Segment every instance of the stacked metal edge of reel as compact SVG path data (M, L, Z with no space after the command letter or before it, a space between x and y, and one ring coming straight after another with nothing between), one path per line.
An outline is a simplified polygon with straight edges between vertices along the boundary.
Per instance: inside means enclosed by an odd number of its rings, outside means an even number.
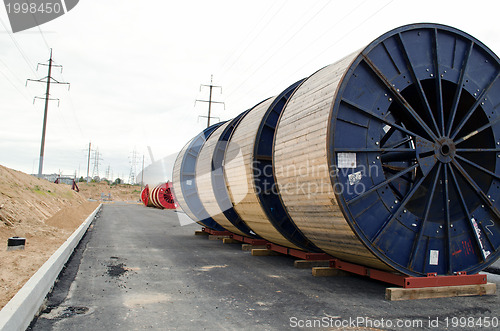
M232 120L211 126L192 139L180 152L174 165L173 188L179 205L187 215L205 227L263 239L282 246L314 252L324 252L334 257L358 264L413 276L477 273L495 261L500 255L500 127L497 107L500 103L499 58L477 39L452 27L431 23L407 25L387 32L359 51L317 71L305 79L291 85L282 92L248 109Z

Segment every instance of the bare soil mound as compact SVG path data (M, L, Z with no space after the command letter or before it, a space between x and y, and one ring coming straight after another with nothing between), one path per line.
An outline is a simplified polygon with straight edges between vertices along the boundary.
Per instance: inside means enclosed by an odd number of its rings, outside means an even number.
M58 211L65 207L80 205L87 200L83 196L72 190L68 185L51 183L45 180L37 178L15 170L0 166L0 219L4 225L16 226L24 222L42 222L53 215Z
M63 184L55 184L0 165L0 309L4 306L17 292L24 284L90 214L98 206L99 202L90 202L82 195L71 190L70 186ZM26 238L25 250L7 251L7 238L17 236Z
M140 201L141 187L136 185L125 184L121 184L111 185L105 182L93 183L79 182L77 184L79 188L81 195L87 199L97 200L116 201L123 201L138 202Z

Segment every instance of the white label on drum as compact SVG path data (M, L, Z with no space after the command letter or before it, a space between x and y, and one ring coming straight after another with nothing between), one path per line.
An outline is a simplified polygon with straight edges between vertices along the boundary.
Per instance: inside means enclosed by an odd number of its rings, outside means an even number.
M338 153L337 160L338 169L339 168L356 168L356 153Z
M186 184L188 185L192 185L192 180L186 180Z
M485 251L485 247L483 244L483 239L481 235L482 232L478 225L477 220L476 222L475 218L471 218L471 221L473 225L476 235L477 238L479 242L481 250L485 259L491 254L491 252L486 250Z
M439 251L437 250L430 250L429 264L432 265L438 265L439 255Z
M362 178L362 172L360 171L348 175L349 183L352 186L360 182Z

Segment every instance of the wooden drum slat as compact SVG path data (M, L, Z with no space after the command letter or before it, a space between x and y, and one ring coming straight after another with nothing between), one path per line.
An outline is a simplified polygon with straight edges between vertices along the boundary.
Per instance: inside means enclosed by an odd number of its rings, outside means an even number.
M193 213L188 206L186 201L182 192L181 183L181 171L182 161L186 152L188 148L191 144L194 138L186 144L178 155L174 164L172 176L174 195L176 198L179 205L186 215L194 221L198 221Z
M233 133L226 151L224 169L224 173L228 187L229 194L235 209L245 223L258 235L267 240L280 245L292 248L298 248L287 240L271 223L261 205L256 194L256 189L253 178L253 152L256 135L264 115L266 111L272 103L275 98L271 98L259 104L246 115Z
M387 269L387 266L374 256L360 241L344 218L336 199L330 179L327 155L328 142L327 131L332 104L336 90L346 68L359 53L355 53L332 65L326 67L311 76L297 89L285 108L280 118L275 139L274 154L275 175L281 197L290 216L299 229L317 246L329 254L342 259L375 267Z
M220 225L229 231L241 235L245 235L226 218L216 199L212 182L212 159L216 145L221 135L230 123L230 120L227 123L219 127L209 138L205 143L199 155L196 167L196 183L198 190L200 193L200 199L207 213Z

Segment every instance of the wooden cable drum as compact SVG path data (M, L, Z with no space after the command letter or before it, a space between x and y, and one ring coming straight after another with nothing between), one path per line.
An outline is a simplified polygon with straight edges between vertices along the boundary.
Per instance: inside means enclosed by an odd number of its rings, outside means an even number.
M200 196L201 201L209 215L220 225L226 229L236 234L251 237L255 237L255 233L244 223L234 209L229 196L223 174L223 164L227 143L233 131L247 112L243 112L234 119L220 126L210 137L204 145L200 153L197 165L196 174L197 185L200 192L204 192Z
M199 191L204 193L200 195L200 200L203 206L211 218L224 228L236 234L245 235L240 231L226 218L217 201L212 184L212 172L216 170L213 168L212 159L215 148L220 137L223 132L230 123L231 122L227 122L222 125L210 136L201 149L196 167L196 184Z
M272 192L274 181L269 180L272 175L272 168L266 169L271 156L271 149L274 132L274 127L286 101L298 84L297 82L288 88L278 96L265 100L251 109L234 131L229 141L225 155L224 168L224 173L230 197L235 210L253 232L265 239L276 244L296 249L317 250L315 246L303 236L288 217L277 196ZM273 203L263 204L262 200L273 199Z
M173 171L172 170L173 187L174 195L176 196L178 204L187 216L194 220L195 216L190 210L186 201L183 194L183 186L189 186L188 183L184 183L181 186L181 165L182 167L184 157L188 148L193 142L194 138L192 138L183 148L179 153L174 164Z
M199 192L196 186L195 174L196 170L196 165L200 151L203 145L213 132L216 129L224 123L218 123L211 126L196 136L187 144L186 144L177 157L174 166L172 175L174 194L182 210L194 221L205 227L218 231L224 231L224 229L211 218L204 208L200 200L200 195L204 192Z
M163 207L160 202L159 199L159 190L161 186L161 184L154 187L154 188L150 190L150 200L151 200L154 207L158 208L163 209Z
M141 193L141 200L145 206L150 207L152 206L152 202L150 201L149 192L149 186L146 184L144 188Z
M338 63L331 65L320 70L308 78L295 92L289 101L280 119L276 132L274 151L274 169L280 195L289 214L294 222L306 236L322 249L333 256L353 262L360 263L379 268L385 268L384 264L374 257L357 238L345 220L342 213L337 204L329 176L329 169L327 161L327 137L328 121L331 104L337 85L344 72L338 68L343 68L351 62L354 55L346 58Z
M173 192L173 183L169 181L170 182L165 183L165 190L163 194L163 202L162 202L167 209L176 209L178 206L175 196Z
M263 115L272 102L274 98L270 98L262 102L253 108L242 120L240 124L234 131L229 141L225 155L224 168L224 174L230 198L235 210L249 227L257 234L261 237L277 244L289 247L298 248L281 235L271 224L261 206L255 193L252 174L253 170L252 166L255 135L257 131Z
M293 94L280 117L274 143L274 172L280 196L291 218L304 235L325 252L341 259L372 267L393 270L409 275L476 273L494 262L500 256L500 124L497 106L500 102L500 59L478 40L455 28L434 24L415 24L397 28L379 37L362 50L318 71L307 79Z
M304 250L312 252L318 252L320 251L296 226L290 218L278 194L273 173L272 150L272 142L274 138L279 117L290 97L303 80L300 80L287 88L279 94L265 111L255 134L252 158L252 171L249 175L253 181L254 190L259 202L269 221L276 230L292 244Z
M171 189L172 184L170 182L166 182L158 185L153 188L150 192L150 199L155 207L162 209L176 209L176 203L175 203Z
M224 173L224 165L227 160L225 158L228 143L235 129L244 117L248 114L251 109L249 109L235 117L224 130L218 140L215 147L212 159L212 168L214 169L212 173L212 186L214 195L220 208L223 212L225 218L231 222L231 224L247 237L260 238L242 219L235 209L229 195Z

